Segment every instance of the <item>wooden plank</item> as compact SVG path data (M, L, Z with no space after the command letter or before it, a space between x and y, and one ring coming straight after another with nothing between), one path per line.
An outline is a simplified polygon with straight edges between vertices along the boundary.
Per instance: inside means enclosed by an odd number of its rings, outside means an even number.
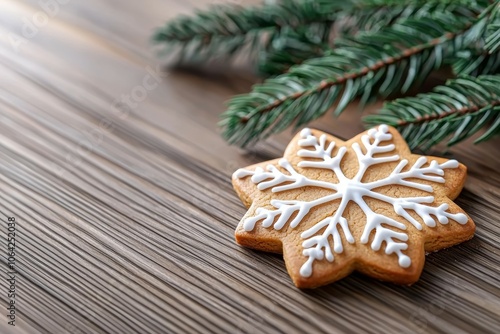
M477 237L462 245L430 255L420 282L408 288L375 281L357 274L329 286L311 291L300 291L292 286L281 257L240 248L233 241L233 229L245 211L230 186L230 175L236 168L279 156L293 133L286 131L248 153L229 146L220 138L217 122L225 100L234 94L247 91L257 79L241 64L230 70L197 73L157 67L160 63L148 46L149 33L166 19L208 3L147 0L143 2L70 1L43 28L16 51L8 37L10 32L22 35L22 19L39 12L38 1L6 1L0 16L0 66L3 80L0 86L0 216L16 216L18 223L18 258L19 332L1 322L1 333L101 333L224 332L262 333L279 332L493 332L500 327L500 246L499 208L500 180L500 150L497 139L475 147L470 141L449 152L469 167L469 178L458 203L468 211L478 225ZM312 125L347 139L362 130L355 104L339 120L326 117ZM115 109L116 102L142 84L151 71L158 76L158 85L126 112ZM8 286L2 280L2 292ZM2 237L1 248L7 247Z

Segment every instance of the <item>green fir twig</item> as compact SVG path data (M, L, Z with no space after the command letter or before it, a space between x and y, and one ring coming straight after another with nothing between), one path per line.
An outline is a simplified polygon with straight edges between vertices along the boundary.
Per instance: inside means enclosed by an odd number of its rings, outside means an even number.
M386 98L397 92L405 92L423 82L432 71L451 65L456 78L428 93L389 102L376 114L364 118L367 125L387 123L399 128L412 147L428 148L443 141L453 145L481 132L476 142L486 141L500 133L500 0L280 0L266 3L258 7L216 6L190 17L182 16L168 23L156 32L153 40L160 45L179 50L178 59L184 62L205 62L219 57L230 58L238 54L244 54L256 64L261 73L276 76L254 86L251 92L231 99L221 121L224 137L232 144L246 146L292 125L301 126L325 114L329 109L334 108L334 115L339 115L351 101L360 96L361 106L377 98Z
M463 76L449 81L443 86L435 87L432 92L425 94L420 94L415 97L400 98L386 104L376 115L365 116L364 121L367 126L372 126L378 124L388 124L397 127L407 140L411 148L421 147L425 150L447 139L447 145L452 146L484 130L483 134L476 139L475 143L485 141L500 133L500 76L490 75L478 76L480 77Z
M229 142L243 146L282 130L293 124L300 126L321 116L336 103L335 115L340 114L355 97L361 96L361 102L365 103L379 96L386 97L394 92L405 91L424 80L432 70L440 68L444 58L461 48L466 36L465 32L472 26L474 19L443 13L436 13L428 17L410 18L376 32L364 32L352 38L339 40L336 47L326 56L309 60L300 65L290 68L289 72L254 86L251 93L233 98L228 104L228 110L223 114L221 124L225 127L224 136Z

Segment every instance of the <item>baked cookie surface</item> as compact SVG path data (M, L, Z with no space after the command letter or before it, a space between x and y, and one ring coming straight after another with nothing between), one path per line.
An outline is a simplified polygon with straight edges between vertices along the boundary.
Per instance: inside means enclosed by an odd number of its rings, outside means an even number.
M453 201L459 194L466 179L466 167L454 160L412 154L404 140L396 129L381 124L345 142L320 131L304 128L288 145L283 158L265 162L237 170L233 175L233 186L244 204L249 208L236 230L236 241L244 246L263 251L282 253L289 273L295 285L300 288L313 288L339 280L355 270L378 279L401 284L411 284L417 281L422 271L426 253L449 247L472 238L475 230L474 222Z

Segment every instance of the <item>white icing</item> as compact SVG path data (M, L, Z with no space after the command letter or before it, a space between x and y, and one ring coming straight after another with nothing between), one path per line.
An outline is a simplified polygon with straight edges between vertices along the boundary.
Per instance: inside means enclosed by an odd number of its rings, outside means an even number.
M279 164L288 174L273 165L266 166L266 170L257 167L254 171L238 169L233 176L240 179L251 175L251 181L256 184L259 190L271 189L274 193L310 186L332 190L333 193L311 201L289 200L272 200L270 204L276 209L257 208L255 216L244 219L243 226L246 231L253 231L257 222L262 221L262 227L280 230L290 221L290 228L296 228L312 208L327 203L340 200L339 206L333 215L324 219L302 233L303 243L303 254L307 259L300 269L300 274L305 277L311 276L314 261L325 259L330 262L334 261L334 253L338 254L344 252L339 226L347 243L355 243L347 220L343 215L348 203L353 202L357 204L366 216L366 224L359 242L368 244L371 233L375 232L370 247L377 252L385 242L385 254L397 254L399 266L406 268L411 266L411 258L402 252L408 248L408 235L404 232L407 228L403 223L373 211L362 198L369 197L392 205L394 212L419 230L423 228L421 223L409 214L410 209L418 216L426 226L435 227L437 223L448 224L450 218L460 224L466 224L468 220L467 216L461 213L453 214L447 211L449 207L447 203L436 207L426 205L434 202L434 196L408 197L392 197L376 192L376 188L393 185L398 185L433 193L432 185L417 182L417 180L439 183L444 183L444 169L457 168L459 164L456 160L449 160L441 164L433 160L426 166L428 161L426 157L421 157L407 170L403 171L409 162L398 155L386 155L395 150L395 145L387 142L392 141L392 135L386 125L381 125L376 129L371 129L361 139L361 144L353 143L351 147L356 155L359 165L356 175L351 178L346 177L340 164L348 149L342 145L334 155L335 142L327 143L327 137L324 133L318 138L312 134L310 129L303 129L298 143L301 148L296 154L304 159L297 164L300 168L315 168L331 170L338 179L338 183L310 179L296 171L286 159L280 159ZM389 176L368 183L362 180L367 170L374 165L400 161ZM333 244L333 251L330 245L330 239Z

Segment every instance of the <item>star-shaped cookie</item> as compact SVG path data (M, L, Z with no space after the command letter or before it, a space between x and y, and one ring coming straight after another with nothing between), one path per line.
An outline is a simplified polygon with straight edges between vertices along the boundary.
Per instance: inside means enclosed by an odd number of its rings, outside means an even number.
M313 288L339 280L353 271L358 271L375 278L400 284L411 284L417 281L423 268L426 253L449 247L472 238L475 230L474 222L452 200L458 196L465 182L466 167L454 160L412 154L398 130L382 124L345 142L318 130L304 129L289 144L282 158L239 169L233 175L233 186L244 204L249 208L236 230L236 241L241 245L259 250L283 254L287 269L295 285L300 288Z

